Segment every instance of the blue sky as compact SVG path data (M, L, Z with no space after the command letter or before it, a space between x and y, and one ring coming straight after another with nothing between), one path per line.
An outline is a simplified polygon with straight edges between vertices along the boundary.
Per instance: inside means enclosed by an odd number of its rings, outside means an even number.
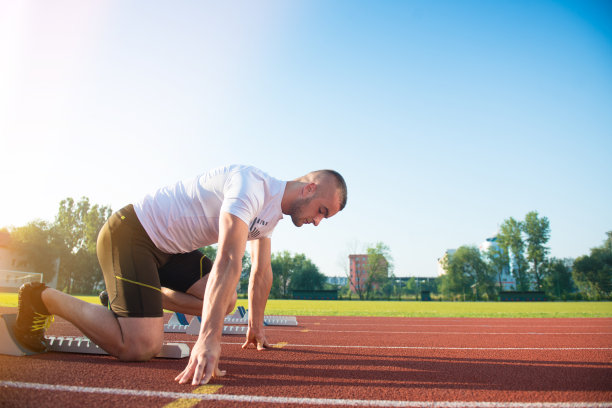
M83 196L116 209L159 187L227 163L250 163L281 179L291 179L317 168L335 168L345 176L349 189L348 206L342 213L316 227L295 228L287 218L276 229L272 249L306 253L327 276L342 275L347 254L380 241L390 246L397 276L436 275L436 261L447 248L480 244L508 217L522 218L533 209L551 220L551 256L576 258L601 243L612 225L612 4L600 1L279 1L207 2L116 1L0 2L0 123L1 177L0 226L20 226L36 218L52 220L61 198Z

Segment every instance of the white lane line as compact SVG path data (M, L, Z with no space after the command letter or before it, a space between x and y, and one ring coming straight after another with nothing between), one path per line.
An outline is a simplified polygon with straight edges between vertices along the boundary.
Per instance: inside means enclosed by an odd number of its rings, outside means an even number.
M69 392L95 394L176 399L184 398L211 401L226 401L238 403L250 402L257 403L319 405L350 406L416 407L453 408L465 407L470 408L517 408L521 407L532 408L612 408L612 402L512 402L468 401L406 401L317 398L282 397L243 395L213 394L198 394L162 391L95 387L74 386L8 381L0 381L0 387L27 389L42 391Z
M467 350L476 351L481 350L485 351L490 350L497 350L501 351L508 350L514 350L569 351L612 351L612 347L446 347L424 346L379 346L357 345L329 345L307 344L300 344L284 343L283 341L283 349L294 347L327 348L345 348L368 349L395 349L418 350ZM221 345L243 345L243 343L229 342L222 342ZM188 343L194 343L196 342L187 340L181 342ZM271 346L275 346L275 344L271 344Z
M418 350L484 350L496 350L500 351L509 350L532 350L561 351L584 350L599 350L612 351L612 347L601 348L581 347L570 348L560 347L478 347L442 347L420 346L367 346L345 345L310 345L294 344L288 343L283 348L298 347L327 348L346 348L369 349L395 349Z
M540 335L544 336L549 335L560 335L564 336L581 335L612 335L612 332L467 332L425 331L396 331L374 330L325 330L310 328L304 326L294 329L266 328L266 331L300 331L306 329L310 332L344 333L361 333L384 334L421 334L444 335L506 335Z
M524 329L526 325L499 325L477 324L414 324L410 323L398 324L390 323L392 324L383 324L388 327L466 327L473 327L496 328L520 328ZM382 323L343 323L321 322L305 322L304 325L315 324L323 326L375 326L380 327ZM612 328L612 324L610 325L546 325L541 327L552 328L605 328L609 329Z

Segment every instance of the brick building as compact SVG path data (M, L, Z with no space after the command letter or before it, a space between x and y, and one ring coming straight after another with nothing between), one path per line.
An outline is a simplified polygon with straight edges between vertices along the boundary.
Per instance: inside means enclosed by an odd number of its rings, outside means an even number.
M355 254L353 255L349 255L349 260L350 280L351 284L350 286L353 293L357 293L358 290L365 290L365 286L368 278L368 262L369 262L367 254ZM377 290L379 285L374 284L373 289ZM387 261L383 258L381 261L386 265Z

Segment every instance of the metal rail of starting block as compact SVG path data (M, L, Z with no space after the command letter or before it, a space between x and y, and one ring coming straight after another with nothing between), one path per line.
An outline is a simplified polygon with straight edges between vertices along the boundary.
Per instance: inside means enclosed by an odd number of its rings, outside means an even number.
M180 313L173 313L167 324L164 325L164 332L169 333L185 333L197 335L199 332L201 317L199 316L194 316L189 324L184 314ZM275 316L269 315L264 317L264 326L297 326L298 324L295 316ZM247 312L243 307L239 307L234 314L225 317L224 324L229 325L248 325L248 316ZM226 330L226 326L224 326L224 334L234 334L236 330Z
M199 316L194 316L191 321L188 325L176 324L171 324L172 317L169 323L164 325L164 332L169 333L183 333L196 336L200 334L199 333L201 325L201 321ZM222 334L226 335L245 334L247 333L248 328L244 326L230 326L224 325L223 328Z

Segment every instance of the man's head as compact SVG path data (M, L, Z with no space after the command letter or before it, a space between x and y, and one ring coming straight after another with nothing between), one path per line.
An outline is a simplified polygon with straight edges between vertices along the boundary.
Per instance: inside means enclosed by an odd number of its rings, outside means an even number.
M323 218L328 218L334 215L340 211L346 206L347 196L347 187L343 178L338 172L331 170L319 170L307 174L291 182L291 189L294 194L285 214L290 215L294 224L299 227L303 225L312 223L316 226L320 223Z

